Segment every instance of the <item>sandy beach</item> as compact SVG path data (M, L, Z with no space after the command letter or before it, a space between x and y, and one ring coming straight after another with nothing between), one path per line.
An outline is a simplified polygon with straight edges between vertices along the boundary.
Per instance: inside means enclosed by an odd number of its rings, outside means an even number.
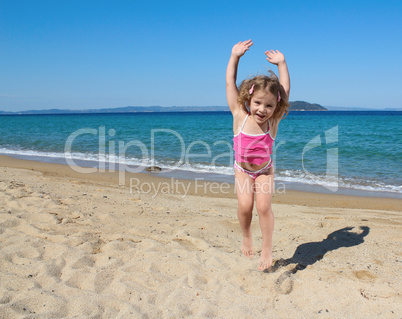
M126 185L119 185L117 173L79 174L68 166L13 159L1 155L0 162L0 318L402 318L402 245L402 200L395 199L342 196L288 191L284 194L274 194L273 205L275 219L273 268L266 272L258 271L258 255L249 260L240 253L241 235L236 215L237 201L231 185L222 192L221 186L168 179L146 174L126 175ZM261 249L261 238L256 211L253 221L255 250Z

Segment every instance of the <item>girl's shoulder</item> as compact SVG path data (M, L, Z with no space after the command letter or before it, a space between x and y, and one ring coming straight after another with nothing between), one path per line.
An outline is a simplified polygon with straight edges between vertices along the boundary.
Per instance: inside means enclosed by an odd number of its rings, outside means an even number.
M241 121L241 122L246 118L248 114L245 110L241 109L237 110L237 111L232 113L233 118L234 122Z
M278 130L279 123L281 119L274 118L270 118L272 119L269 119L270 129L270 134L275 140Z
M235 135L239 133L244 122L245 121L248 114L243 110L241 109L234 113L233 114L233 131Z
M271 127L278 127L279 123L281 120L282 119L274 118L270 118L269 121Z

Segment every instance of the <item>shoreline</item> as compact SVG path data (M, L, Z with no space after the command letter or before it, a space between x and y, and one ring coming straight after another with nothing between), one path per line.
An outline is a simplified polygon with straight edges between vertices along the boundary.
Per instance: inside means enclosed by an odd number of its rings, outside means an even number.
M279 173L276 176L275 188L280 189L280 188L292 191L298 191L306 193L310 193L364 197L390 198L402 200L402 192L380 189L366 189L360 185L350 186L344 186L342 180L337 184L328 184L320 182L311 183L308 178L306 181L298 180L290 180ZM210 182L216 182L234 184L234 173L211 171L201 169L200 171L190 169L165 166L156 164L162 168L162 171L154 173L154 176L160 177L173 178L179 180L204 180ZM72 165L83 169L98 168L102 166L103 172L111 170L114 171L129 171L132 169L140 173L150 175L145 171L146 165L139 169L138 164L113 163L110 165L107 161L103 162L96 159L73 158L69 160L75 163ZM17 154L4 152L0 152L0 156L10 157L16 159L53 164L71 165L64 156L57 157L52 156L29 154Z
M172 106L158 108L158 110L144 110L147 108L152 108L152 106L141 106L133 108L140 108L137 110L121 110L119 111L111 109L102 110L102 109L79 111L81 110L77 110L55 109L60 112L56 112L47 110L29 111L18 111L20 112L6 111L0 112L0 116L38 116L61 115L101 115L105 114L109 115L132 114L165 113L202 113L211 112L209 113L219 112L230 113L229 107L225 106L180 107ZM349 108L335 107L335 109L294 109L289 112L299 112L303 113L308 112L330 112L334 113L345 112L358 112L362 113L377 112L387 112L391 113L396 112L402 112L402 108L394 108L396 109L388 108L381 109ZM305 102L303 101L293 101L290 103L301 102ZM160 109L166 108L166 110L162 110ZM173 108L177 108L174 111ZM182 108L188 108L185 110Z
M125 172L125 184L120 186L125 187L131 194L140 193L150 195L154 198L158 196L167 194L187 196L187 195L204 197L229 198L237 199L234 189L234 185L226 182L214 182L200 179L196 180L190 180L171 177L164 177L158 176L158 173L135 173ZM285 190L280 191L276 190L273 195L273 203L314 207L342 208L399 211L402 206L402 199L383 197L374 197L320 193L291 190ZM69 166L64 164L48 163L31 160L19 159L10 156L0 155L0 167L23 169L40 172L46 176L55 176L63 178L70 178L78 179L82 181L104 183L115 185L119 185L119 176L119 171L111 172L108 171L82 174L74 170Z

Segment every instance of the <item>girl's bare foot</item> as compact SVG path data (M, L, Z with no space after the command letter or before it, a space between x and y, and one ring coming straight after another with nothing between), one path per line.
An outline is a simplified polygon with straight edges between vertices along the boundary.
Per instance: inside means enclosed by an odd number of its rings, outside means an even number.
M268 269L272 264L272 249L264 249L266 250L262 250L259 265L259 270L263 271L264 270Z
M254 255L253 251L252 238L243 237L243 240L241 250L244 255L249 258L252 258Z

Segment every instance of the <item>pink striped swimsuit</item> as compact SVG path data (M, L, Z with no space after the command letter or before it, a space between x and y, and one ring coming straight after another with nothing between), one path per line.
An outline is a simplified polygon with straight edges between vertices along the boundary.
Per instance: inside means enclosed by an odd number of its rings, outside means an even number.
M260 134L248 134L243 132L243 129L249 115L247 115L238 134L234 136L233 140L234 144L233 148L235 152L235 159L234 168L246 173L254 179L266 172L273 166L271 155L274 141L270 133L270 125L268 120L268 129L266 133ZM254 171L250 171L243 168L237 163L243 163L244 162L257 165L260 165L265 162L268 162L262 169Z

